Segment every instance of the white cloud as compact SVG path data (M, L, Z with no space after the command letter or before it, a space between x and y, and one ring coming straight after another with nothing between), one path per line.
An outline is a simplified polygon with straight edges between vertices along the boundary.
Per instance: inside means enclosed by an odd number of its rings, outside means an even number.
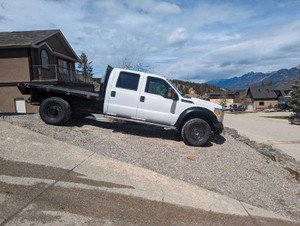
M155 6L153 8L152 12L158 13L161 14L176 14L181 12L181 10L177 5L168 3L166 2L160 2L156 3L155 1Z
M181 43L187 40L188 38L187 32L185 28L178 28L171 32L171 33L167 38L167 44L176 44Z
M175 4L169 3L169 2L150 0L143 0L142 2L139 0L129 0L124 2L131 8L135 10L142 10L145 12L153 14L160 14L164 15L171 14L177 14L181 12L181 9Z
M171 1L149 0L105 0L89 1L75 0L71 1L37 0L0 0L0 31L47 29L60 28L77 53L84 51L94 63L95 72L100 76L105 65L110 64L117 67L121 58L136 56L143 56L147 64L150 64L156 73L166 75L171 78L188 79L201 81L238 75L251 71L268 71L295 66L300 63L300 34L300 14L288 12L286 8L289 4L282 5L275 10L270 5L258 4L234 3L223 1L216 3L209 1L188 1L184 4L177 5ZM296 13L297 5L293 4ZM272 9L277 14L272 14Z

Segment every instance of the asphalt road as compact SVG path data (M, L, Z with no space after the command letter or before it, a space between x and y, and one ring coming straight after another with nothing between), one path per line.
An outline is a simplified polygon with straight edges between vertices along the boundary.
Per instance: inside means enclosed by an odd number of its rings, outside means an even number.
M286 119L281 119L265 118L271 116L287 116L292 113L286 112L282 112L266 113L261 112L257 113L233 114L225 114L224 125L227 127L233 128L237 130L240 134L248 137L254 141L271 145L292 156L298 161L300 161L300 125L293 125L289 123Z

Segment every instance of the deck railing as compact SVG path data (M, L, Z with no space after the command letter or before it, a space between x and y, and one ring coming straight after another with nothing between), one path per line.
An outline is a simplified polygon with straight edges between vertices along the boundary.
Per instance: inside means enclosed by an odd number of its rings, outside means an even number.
M92 83L92 79L90 75L85 75L82 71L69 69L67 68L60 67L57 65L33 65L32 67L33 77L33 81L63 81L70 82L83 83L81 82L88 83Z

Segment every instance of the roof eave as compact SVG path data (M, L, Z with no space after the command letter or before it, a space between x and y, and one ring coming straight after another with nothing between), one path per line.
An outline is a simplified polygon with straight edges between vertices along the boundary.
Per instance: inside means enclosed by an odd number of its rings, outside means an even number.
M17 45L11 44L13 45L1 45L0 48L1 49L16 48L30 48L33 46L31 44Z
M49 38L52 36L57 35L55 34L60 34L63 39L71 51L72 53L72 54L76 57L72 59L76 59L76 62L79 62L80 60L80 59L75 52L65 37L61 31L62 30L57 29L59 30L56 30L51 34L38 40L33 43L32 44L32 45L36 45Z
M65 37L61 31L59 29L59 32L58 32L62 37L68 46L71 51L75 57L78 63L80 60L80 59L75 52Z

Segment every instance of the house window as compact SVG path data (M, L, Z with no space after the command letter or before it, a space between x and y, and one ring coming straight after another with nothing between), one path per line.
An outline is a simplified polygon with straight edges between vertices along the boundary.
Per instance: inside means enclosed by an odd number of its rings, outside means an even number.
M259 102L259 106L264 106L264 102Z
M69 67L69 72L71 81L73 81L75 79L74 76L73 65L70 61L68 65Z
M49 66L49 56L46 50L44 49L42 49L41 52L41 58L42 68L47 69L51 68Z
M120 74L117 82L116 87L127 89L133 90L135 91L137 90L140 76L139 74L135 74L126 72L120 72Z
M59 73L66 74L68 74L68 62L64 60L60 59L58 59L58 69Z

